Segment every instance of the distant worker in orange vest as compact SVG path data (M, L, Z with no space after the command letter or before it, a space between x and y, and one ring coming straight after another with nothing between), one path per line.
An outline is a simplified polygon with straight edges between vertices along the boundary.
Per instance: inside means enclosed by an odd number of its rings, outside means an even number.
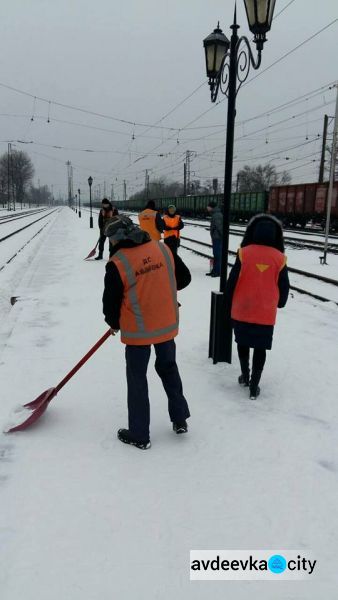
M177 253L178 248L180 243L180 231L184 226L181 216L177 213L175 205L169 205L167 210L163 218L164 224L164 243L168 245L173 253Z
M103 297L103 311L113 335L120 330L122 343L126 344L126 352L129 429L118 429L118 439L122 442L133 445L141 449L150 448L150 411L147 378L146 374L151 351L151 345L154 345L156 357L155 368L161 380L168 398L168 408L174 431L178 434L186 433L188 429L186 420L190 415L176 361L176 350L174 338L178 335L178 312L177 291L189 285L191 278L189 270L178 256L173 254L164 244L151 240L148 234L132 222L128 217L121 216L111 219L105 231L113 247L113 254L106 266L105 285Z
M162 219L159 213L155 207L155 203L153 200L149 200L146 205L145 209L141 212L140 212L138 216L140 228L148 233L151 239L158 241L161 239L161 234L164 228L164 224Z
M259 384L266 359L266 351L271 349L275 321L278 308L283 308L287 302L289 290L288 270L286 264L282 226L278 220L270 215L260 214L252 218L248 225L235 262L230 274L226 287L226 299L227 309L231 311L241 368L241 374L238 380L239 384L249 388L249 395L250 399L256 399L260 392ZM249 366L250 347L254 349L251 376Z

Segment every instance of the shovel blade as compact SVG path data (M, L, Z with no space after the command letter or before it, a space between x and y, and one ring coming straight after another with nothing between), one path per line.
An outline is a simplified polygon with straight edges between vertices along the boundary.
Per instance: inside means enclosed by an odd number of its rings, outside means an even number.
M86 260L93 257L94 255L95 257L96 251L96 246L88 255L84 260Z
M4 431L8 433L25 430L39 419L46 410L50 401L57 393L56 388L50 388L44 392L33 401L24 405L15 411L16 414L15 423L8 426Z

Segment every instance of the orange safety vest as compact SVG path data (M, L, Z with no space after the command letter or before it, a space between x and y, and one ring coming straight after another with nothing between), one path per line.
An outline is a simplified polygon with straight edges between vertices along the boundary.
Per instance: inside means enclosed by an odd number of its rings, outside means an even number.
M171 227L178 227L180 223L180 217L179 215L169 216L171 215L166 215L162 218L165 222L165 224ZM169 236L174 236L178 238L180 237L180 232L177 228L177 230L164 230L164 238L171 237Z
M163 244L154 241L132 248L122 248L109 259L117 266L124 288L124 292L120 317L121 342L130 345L147 345L165 342L174 338L178 333L178 314L177 291L174 262L172 254Z
M148 208L141 212L138 216L140 228L145 231L150 235L151 239L157 241L161 239L161 232L159 232L156 226L156 217L157 211Z
M275 325L279 296L278 280L280 272L286 264L286 257L278 250L274 248L261 245L252 244L239 249L239 256L241 263L241 271L235 289L233 297L231 315L232 319L243 322L265 325Z

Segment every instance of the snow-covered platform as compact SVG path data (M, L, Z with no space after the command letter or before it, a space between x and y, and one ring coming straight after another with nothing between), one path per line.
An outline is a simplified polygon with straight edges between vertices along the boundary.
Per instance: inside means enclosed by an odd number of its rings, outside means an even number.
M180 254L192 271L192 285L180 293L181 331L177 340L178 362L191 412L189 435L177 436L172 432L166 410L166 399L152 364L149 369L152 420L151 427L152 449L145 452L121 444L116 437L117 428L127 425L124 350L118 338L111 338L55 398L38 424L25 432L0 436L0 592L2 600L109 600L118 598L141 600L207 600L287 600L335 600L337 592L338 440L337 367L338 307L294 294L285 309L279 312L273 348L267 359L260 399L251 403L236 381L239 371L235 348L233 365L214 365L207 359L210 293L218 283L204 276L208 262L183 249ZM57 211L43 231L0 273L2 321L0 327L0 419L5 422L12 406L28 402L59 381L107 329L100 311L105 261L83 261L97 240L97 230L89 230L89 217L84 211L82 219L67 208ZM235 582L189 582L189 550L194 549L264 549L268 548L310 550L318 561L318 574L312 581L291 583ZM10 297L15 295L19 299L11 308Z

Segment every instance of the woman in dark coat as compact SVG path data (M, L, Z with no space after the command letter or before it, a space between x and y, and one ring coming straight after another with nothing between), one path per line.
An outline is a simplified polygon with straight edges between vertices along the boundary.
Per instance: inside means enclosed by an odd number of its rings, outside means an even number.
M227 310L231 312L241 368L242 372L238 380L240 384L250 388L250 398L255 399L260 393L259 385L266 358L266 351L271 349L275 321L277 309L284 307L287 301L289 290L289 283L284 246L282 226L278 220L270 215L262 214L254 216L249 223L228 280L226 290ZM250 354L250 348L254 348L251 377L249 364Z

